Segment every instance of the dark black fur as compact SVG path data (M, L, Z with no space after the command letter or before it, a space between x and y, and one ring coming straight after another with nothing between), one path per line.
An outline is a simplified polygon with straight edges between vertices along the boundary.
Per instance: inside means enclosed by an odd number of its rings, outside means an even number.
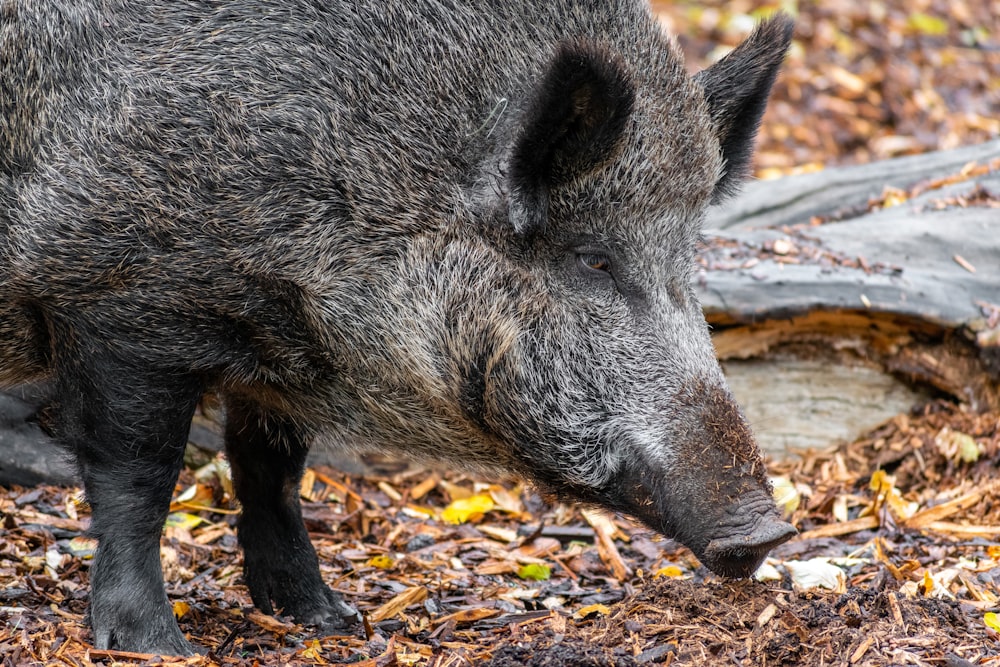
M245 578L254 604L265 613L272 614L277 610L311 624L341 626L356 619L356 612L345 604L321 581L317 558L303 523L299 499L300 483L308 450L309 435L293 422L267 413L252 402L231 396L226 403L226 452L232 468L234 488L243 508L238 527L240 541L244 551Z
M529 237L541 231L544 226L550 189L566 183L596 168L613 154L632 111L635 93L627 73L607 47L581 41L561 44L524 116L524 128L516 142L510 166L514 210L512 216L519 231Z
M705 89L706 97L712 109L712 116L717 124L725 163L725 174L717 185L713 200L718 202L733 194L749 172L755 137L766 105L770 89L779 71L784 55L769 48L774 43L790 43L794 26L790 21L773 21L731 52L712 68L698 73L694 77Z
M54 392L46 417L51 434L74 451L93 514L90 533L101 542L91 568L91 621L97 646L127 645L158 646L158 650L185 653L191 649L178 629L164 591L159 556L160 535L183 458L191 417L206 386L197 375L169 375L133 364L102 343L103 336L74 324L71 328L56 318L52 323L54 339L60 342L53 350Z

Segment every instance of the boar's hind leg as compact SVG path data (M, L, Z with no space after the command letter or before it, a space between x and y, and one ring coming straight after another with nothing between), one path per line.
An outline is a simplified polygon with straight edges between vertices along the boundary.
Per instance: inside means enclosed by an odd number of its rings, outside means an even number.
M276 608L304 623L342 627L357 620L357 613L321 580L316 553L311 544L302 519L299 492L308 447L301 430L288 420L268 413L257 405L240 398L227 397L226 447L232 470L236 494L243 507L238 526L238 536L244 551L244 570L246 582L254 604L265 613L272 614Z
M51 404L41 413L42 423L55 438L74 450L92 512L91 532L99 541L91 569L90 621L97 648L177 655L189 655L194 651L177 626L165 592L160 560L160 537L182 461L192 414L204 388L196 378L139 368L102 349L94 338L69 334L54 349L54 391Z

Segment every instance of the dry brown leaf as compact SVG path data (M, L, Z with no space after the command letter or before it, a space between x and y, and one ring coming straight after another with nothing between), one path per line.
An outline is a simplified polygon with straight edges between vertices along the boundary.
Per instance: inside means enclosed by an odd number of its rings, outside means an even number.
M427 598L428 592L427 588L421 585L417 585L406 589L367 615L369 619L373 624L395 616L410 606L422 602Z

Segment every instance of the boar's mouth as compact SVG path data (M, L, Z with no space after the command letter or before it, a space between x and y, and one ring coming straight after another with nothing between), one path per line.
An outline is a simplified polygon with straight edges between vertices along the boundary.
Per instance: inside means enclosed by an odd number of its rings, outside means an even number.
M747 535L737 535L724 538L716 538L709 542L704 551L699 557L710 569L723 576L738 578L749 577L758 569L769 552L795 535L797 531L788 523L772 517L766 517Z
M795 528L781 519L768 488L751 475L738 476L727 484L711 482L699 485L683 479L672 480L654 467L635 461L620 470L614 483L606 491L613 508L637 518L654 530L687 546L706 567L724 577L747 578L757 570L769 552L796 534Z
M726 530L732 532L710 539L702 548L700 539L694 540L701 548L692 548L700 560L715 573L726 577L741 578L752 576L772 549L794 536L797 532L793 526L781 519L769 496L764 496L760 501L747 503L742 498L738 506L729 508L730 514L744 519L738 523L725 522Z

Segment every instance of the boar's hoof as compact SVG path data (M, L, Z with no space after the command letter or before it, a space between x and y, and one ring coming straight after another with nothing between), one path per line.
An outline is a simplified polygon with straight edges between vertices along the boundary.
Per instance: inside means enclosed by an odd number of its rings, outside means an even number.
M91 608L91 621L94 637L95 648L106 650L125 650L164 656L192 656L203 652L187 641L177 625L169 606L163 605L140 609L123 604L121 608L121 613L97 614Z
M338 594L328 590L326 604L309 612L300 612L292 614L298 622L319 627L325 629L340 629L349 627L362 620L357 610L342 600Z
M715 539L708 544L704 553L704 562L711 570L723 576L738 578L749 577L756 571L770 550L794 536L798 532L792 525L776 518L768 517L758 523L752 533L748 534Z

